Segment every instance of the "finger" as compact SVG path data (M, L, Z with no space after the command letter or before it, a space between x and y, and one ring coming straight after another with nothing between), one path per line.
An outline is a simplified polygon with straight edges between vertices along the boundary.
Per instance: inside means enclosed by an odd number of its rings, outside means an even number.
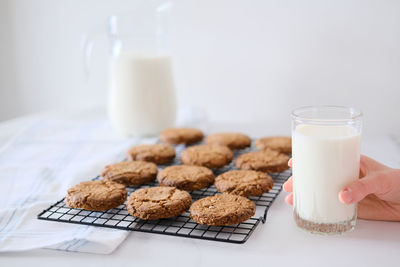
M292 159L293 158L289 159L288 164L289 167L292 167Z
M353 203L358 202L363 199L370 194L383 194L390 190L390 185L388 180L386 177L385 172L376 172L376 173L364 177L347 185L344 189L339 192L339 199L342 203L349 204Z
M361 155L360 158L360 171L362 175L361 177L362 177L369 174L367 173L370 173L380 171L392 169L389 167L378 162L373 159L363 155Z
M291 193L285 197L285 200L288 204L293 205L293 194Z
M286 192L292 192L293 190L293 180L291 176L283 185L283 190Z

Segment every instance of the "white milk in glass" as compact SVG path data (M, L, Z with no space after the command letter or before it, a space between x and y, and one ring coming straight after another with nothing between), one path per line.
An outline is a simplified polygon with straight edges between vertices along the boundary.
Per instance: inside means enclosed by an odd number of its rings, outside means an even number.
M129 53L123 53L113 58L111 63L110 76L109 117L114 128L121 134L127 136L145 136L158 135L163 129L173 125L175 118L175 94L171 64L171 60L169 56L151 56Z
M293 152L293 172L294 214L297 224L304 229L314 232L345 232L354 227L356 215L356 204L347 205L339 201L338 194L349 183L359 178L360 144L360 132L351 126L345 125L322 125L304 124L298 126L294 129L292 137Z

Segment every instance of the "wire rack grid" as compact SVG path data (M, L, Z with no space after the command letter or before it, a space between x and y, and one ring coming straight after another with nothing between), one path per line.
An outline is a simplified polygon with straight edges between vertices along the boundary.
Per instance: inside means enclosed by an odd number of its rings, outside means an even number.
M248 220L239 224L227 226L209 226L197 224L191 219L188 211L174 218L155 220L141 220L130 215L126 210L125 203L116 208L101 212L91 211L67 207L63 199L55 203L38 215L38 219L61 222L87 225L134 231L160 234L225 242L234 243L243 243L247 241L260 222L265 223L268 210L282 189L282 185L291 175L291 170L280 173L274 173L270 174L274 181L274 186L269 192L259 196L250 198L256 205L256 214ZM190 192L194 202L201 198L214 195L218 193L217 189L213 186L207 188ZM181 164L180 159L180 153L186 148L180 144L175 147L177 154L176 159L171 164L159 166L160 169L173 165ZM143 185L134 187L127 187L128 195L140 188L158 186L157 181ZM224 172L235 169L233 162L222 168L214 170L216 176ZM255 150L255 146L251 146L250 148L234 152L234 158L242 154ZM99 176L92 180L101 179Z

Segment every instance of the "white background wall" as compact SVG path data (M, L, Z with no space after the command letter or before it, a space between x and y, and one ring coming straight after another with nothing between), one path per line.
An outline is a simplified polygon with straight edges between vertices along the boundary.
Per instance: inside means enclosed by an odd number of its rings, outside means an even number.
M266 127L287 126L290 109L298 106L316 104L334 104L360 107L365 113L365 130L370 133L400 133L400 95L400 1L378 0L335 0L330 1L264 0L243 1L225 0L177 0L172 15L172 33L175 77L180 107L187 106L197 106L206 110L211 120L244 123L265 122ZM136 1L78 0L0 0L0 120L43 110L104 105L106 97L106 44L98 45L95 50L93 75L88 84L84 81L80 44L82 34L89 29L102 26L106 17L112 13L132 10Z

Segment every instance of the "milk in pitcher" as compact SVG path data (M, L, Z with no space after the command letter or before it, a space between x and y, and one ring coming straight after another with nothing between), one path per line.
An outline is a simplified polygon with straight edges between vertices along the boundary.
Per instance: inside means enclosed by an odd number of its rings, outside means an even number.
M174 124L176 107L175 98L175 94L171 63L170 57L166 55L157 56L153 56L123 52L117 56L113 57L110 66L110 85L109 106L108 110L110 119L113 126L120 134L127 136L151 136L158 135L165 128L170 127Z

